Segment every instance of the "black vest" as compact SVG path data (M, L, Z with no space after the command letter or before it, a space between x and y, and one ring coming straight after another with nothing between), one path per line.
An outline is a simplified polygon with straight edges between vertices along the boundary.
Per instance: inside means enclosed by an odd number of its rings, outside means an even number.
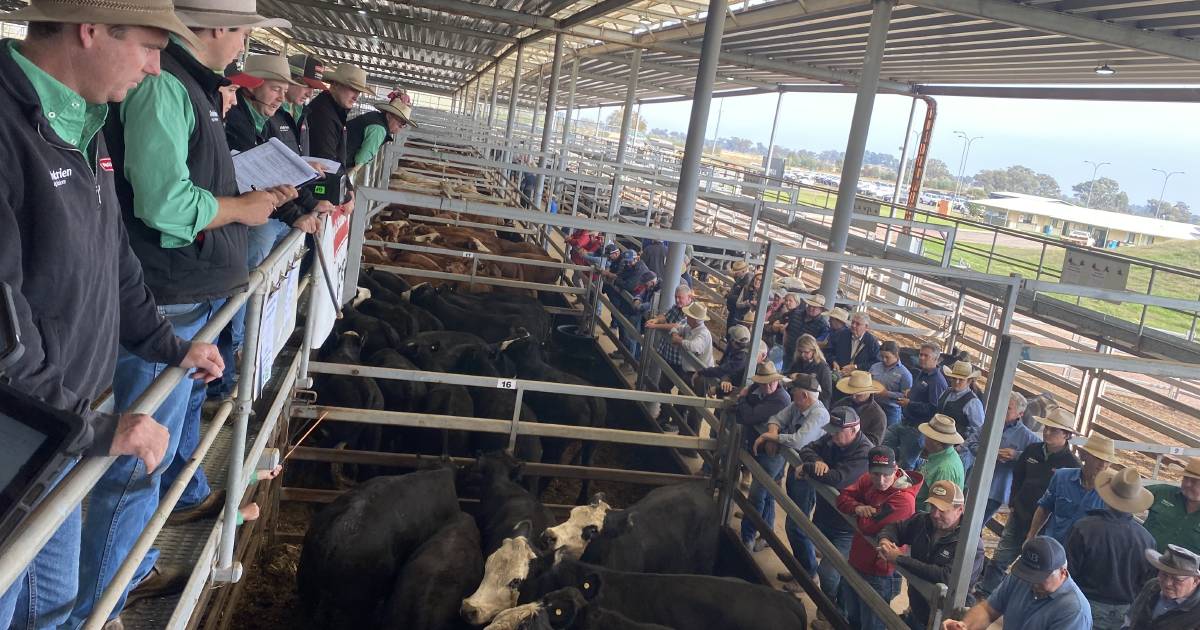
M201 232L191 244L178 248L164 248L160 246L161 233L144 223L134 215L134 191L123 175L125 151L124 130L117 107L113 107L104 129L117 175L117 190L132 249L141 261L147 286L152 290L158 304L185 304L227 297L245 288L248 281L246 225L234 223ZM192 183L218 197L230 197L238 194L234 169L221 118L221 99L218 88L226 81L201 64L177 43L171 42L161 55L162 70L176 77L187 91L193 110L195 125L187 140L189 149L187 164Z
M968 390L967 394L962 396L956 400L951 401L947 399L953 390L947 390L943 395L938 405L941 413L949 417L954 419L957 431L962 437L967 438L972 429L969 421L965 413L965 408L970 401L977 399L976 395L973 390Z
M346 130L348 111L336 103L329 92L325 91L313 99L305 110L310 134L310 156L333 160L347 167Z
M274 136L278 137L301 156L310 156L309 149L308 110L303 108L298 120L282 105L268 123L273 130Z
M347 160L354 161L362 145L367 127L374 125L380 125L385 131L385 138L384 143L390 142L393 138L388 132L387 119L383 112L376 111L362 114L350 120L347 126ZM349 166L356 166L359 164L352 164Z

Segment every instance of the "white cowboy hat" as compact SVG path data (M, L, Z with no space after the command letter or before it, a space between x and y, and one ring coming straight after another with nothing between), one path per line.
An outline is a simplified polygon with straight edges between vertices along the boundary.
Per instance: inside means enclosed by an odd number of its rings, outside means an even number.
M265 17L257 13L256 0L174 0L175 11L182 23L191 28L291 28L291 23L285 19Z
M941 414L935 414L930 421L929 421L918 426L919 431L927 437L936 441L942 444L956 445L961 444L966 440L958 433L954 420L948 416Z
M847 394L855 394L867 392L878 393L885 391L885 386L881 383L874 380L869 372L856 370L851 372L850 376L838 380L835 387L840 391Z
M684 314L688 317L700 321L706 321L709 319L707 313L707 308L702 302L693 302L683 309Z
M347 63L341 63L333 71L325 74L323 79L327 83L338 83L346 86L358 92L370 92L371 90L368 84L366 71L353 64Z
M415 128L419 127L412 118L412 105L411 98L405 90L397 90L389 94L389 102L375 104L375 107L381 111L395 115L402 119L405 123Z
M93 23L98 24L140 26L159 29L178 36L192 46L197 46L198 42L194 34L180 19L171 0L125 0L119 3L103 3L90 0L31 0L30 4L10 12L0 14L3 20L21 22L51 22L71 24Z

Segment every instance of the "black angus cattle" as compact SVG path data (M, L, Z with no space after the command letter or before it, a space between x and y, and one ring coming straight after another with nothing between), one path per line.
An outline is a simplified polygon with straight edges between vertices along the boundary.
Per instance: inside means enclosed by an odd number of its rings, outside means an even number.
M476 516L482 535L484 555L488 556L497 550L505 539L511 537L518 524L528 522L530 526L529 536L535 540L554 522L553 516L541 502L517 482L523 464L504 451L498 451L482 455L477 459L475 470L482 478L479 509Z
M427 386L424 382L400 379L376 379L377 384L383 396L386 410L391 411L405 412L412 411L420 407L427 394ZM420 368L397 350L389 348L376 352L367 358L366 364L371 366L396 369L412 370L416 371Z
M368 377L332 374L315 374L313 378L313 390L316 394L316 403L322 406L340 407L369 410L384 410L386 405L384 396L376 380ZM357 450L379 450L382 429L378 426L347 422L328 422L321 424L319 442L326 447L342 447ZM362 362L363 337L357 332L346 332L332 338L318 354L321 361L359 366ZM341 464L334 464L331 469L333 479L340 487L350 485L350 480L345 477Z
M448 330L466 331L475 334L489 342L498 342L512 337L515 331L526 324L524 316L491 312L477 308L465 308L452 303L442 297L442 291L428 284L422 284L416 286L407 293L410 302L426 309L439 319Z
M492 350L489 346L464 345L449 349L444 356L445 363L450 365L449 371L460 374L498 378L503 376L492 360ZM493 387L467 387L472 399L476 417L483 418L511 420L517 395L511 390ZM543 455L542 440L538 436L522 435L516 439L515 457L524 462L541 462ZM495 433L475 433L473 439L473 446L477 451L486 453L506 449L508 445L508 435ZM529 405L521 402L520 422L537 422L537 416ZM526 487L538 488L538 478L526 477Z
M480 533L472 517L460 512L416 550L400 572L380 620L380 627L387 630L454 630L471 628L459 616L461 600L473 591L482 579L483 559L480 549Z
M477 335L468 332L454 331L429 331L410 336L399 347L400 352L423 370L444 372L451 371L460 356L449 352L454 349L465 345L486 346L487 342Z
M369 628L379 603L389 596L397 575L413 553L460 512L455 487L455 471L449 467L397 476L376 477L345 493L314 516L306 533L297 574L299 600L314 628Z
M412 288L402 279L398 276L384 272L368 271L359 275L358 285L366 288L372 291L372 297L383 300L395 306L406 308L417 319L420 331L444 330L444 326L438 319L426 310L415 305L408 303L404 294Z
M636 622L618 613L593 605L578 588L565 588L550 593L535 604L519 607L503 613L489 626L487 630L512 630L516 628L523 630L673 630L668 626L657 624Z
M417 317L406 308L398 305L394 305L382 299L375 299L372 294L371 298L355 305L355 310L363 314L376 318L389 324L397 333L401 340L422 331Z
M335 321L335 331L339 333L354 332L362 336L362 354L370 356L382 349L398 347L402 342L403 338L392 326L385 321L358 311L353 305L346 305L343 309L341 318Z
M561 588L578 588L587 598L591 592L591 604L617 613L637 622L659 624L674 628L693 630L753 630L795 628L808 628L807 615L803 604L790 593L752 584L739 579L709 576L639 573L616 571L572 560L564 560L536 577L527 580L521 588L520 602L533 602Z
M582 385L591 385L587 381L550 365L544 361L538 340L526 333L521 336L499 344L498 367L507 376L530 380ZM603 427L606 422L607 407L604 399L596 397L586 397L529 391L523 396L542 422L557 424L565 424L583 427ZM543 440L543 450L545 462L566 464L571 462L562 461L568 440ZM578 459L584 466L591 466L595 448L595 442L584 440L581 446ZM588 480L584 480L576 502L581 504L587 501L590 485Z
M704 482L659 486L625 510L611 510L605 515L601 528L593 534L579 560L615 570L652 573L681 573L707 575L713 573L719 542L719 510Z
M527 295L495 292L481 294L456 292L452 287L445 287L441 292L443 299L452 304L467 309L510 316L520 316L524 322L523 327L533 332L539 339L549 340L551 332L552 318L540 301Z

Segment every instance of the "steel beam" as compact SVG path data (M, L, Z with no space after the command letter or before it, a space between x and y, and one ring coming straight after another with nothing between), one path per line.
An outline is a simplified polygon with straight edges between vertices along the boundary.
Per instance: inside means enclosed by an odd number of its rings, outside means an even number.
M634 52L633 58L630 66L630 73L623 107L620 132L616 157L617 169L614 175L608 210L608 217L611 222L621 206L621 181L623 174L623 167L627 150L629 134L633 117L633 104L637 89L641 51L639 50Z
M874 0L870 31L862 79L859 85L839 186L836 209L831 226L831 236L828 243L828 250L837 253L845 252L851 222L877 88L880 69L894 0ZM824 296L827 304L835 304L842 266L838 263L826 263L822 270L820 293Z
M498 84L499 70L498 64L493 67L490 102L487 119L487 126L489 131L494 128L495 112L497 105Z
M485 29L468 29L426 20L422 20L391 13L370 9L368 5L352 6L314 0L281 0L280 4L290 7L297 6L312 8L344 15L354 14L383 21L466 37L488 39L512 44L517 42L517 38L492 32ZM291 15L285 12L275 11L264 5L260 5L260 9L264 15L271 17L280 17L290 19Z
M472 51L445 47L412 40L392 37L384 35L373 35L360 31L322 25L291 19L292 27L318 32L332 33L367 40L377 37L379 41L417 50L421 50L481 60L490 60L492 56ZM361 50L357 53L366 55L375 54L370 51Z
M350 54L367 55L362 49L356 49L306 38L293 38L291 42L312 48L335 51ZM470 69L420 60L390 55L389 59L398 62L466 75L470 73ZM354 63L358 62L336 58L332 60Z
M922 95L1003 98L1069 100L1122 101L1149 102L1175 102L1194 103L1200 100L1200 88L1116 87L1033 87L975 86L918 86L917 92Z
M512 85L511 86L509 99L505 133L505 140L506 150L504 156L504 161L510 161L512 152L512 143L517 107L520 96L521 71L524 59L524 47L518 45Z
M540 147L541 155L539 159L539 167L544 168L555 166L548 163L547 155L550 150L550 145L554 130L554 126L556 107L561 70L562 55L565 35L558 32L555 36L554 49L554 58L552 66L545 107L546 113ZM535 207L541 204L544 192L545 174L539 174L536 179L535 196Z
M533 102L533 106L530 129L530 134L533 134L537 128L537 120L543 89L543 73L540 66L539 66L537 74L536 93Z
M766 184L766 178L770 176L771 164L773 157L776 134L779 121L784 93L780 92L777 98L777 103L769 137L768 150L765 160L764 169L764 178L763 183ZM756 193L756 201L749 225L748 230L748 240L753 241L756 233L760 215L764 203L763 199L764 191L761 190Z

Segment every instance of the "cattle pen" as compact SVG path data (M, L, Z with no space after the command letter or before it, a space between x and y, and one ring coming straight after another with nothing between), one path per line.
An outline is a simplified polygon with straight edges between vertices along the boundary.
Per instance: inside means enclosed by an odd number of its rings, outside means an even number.
M748 452L730 404L698 389L657 350L663 332L641 328L626 312L629 294L612 288L592 266L573 263L567 241L574 230L591 230L624 250L641 250L644 238L669 242L659 310L665 310L681 273L696 275L695 294L715 314L733 285L729 263L743 261L760 269L765 289L792 279L832 302L871 314L874 331L907 347L929 341L966 350L982 373L987 414L967 488L991 485L1009 391L1051 395L1077 418L1079 435L1101 434L1115 439L1122 463L1149 478L1177 481L1184 458L1200 456L1199 271L1098 250L1087 253L1142 280L1116 290L1072 278L1061 258L1075 250L1060 240L917 207L940 95L1172 102L1195 97L1179 85L1200 78L1200 55L1192 38L1134 27L1137 20L1200 19L1194 7L1163 18L1165 2L1123 2L1116 22L1086 7L1049 11L1046 2L842 0L727 4L675 2L526 3L425 0L405 4L262 1L261 13L292 19L294 28L256 32L253 52L320 54L335 62L362 64L376 85L404 83L427 97L413 109L421 127L404 129L355 177L355 210L333 216L318 240L293 230L252 273L249 288L226 303L195 339L213 341L243 304L248 318L237 393L206 416L196 456L163 500L84 627L100 629L151 545L192 572L181 594L147 600L121 615L128 629L304 627L295 590L296 560L310 516L348 491L337 479L393 474L440 465L469 468L475 453L386 448L376 440L317 440L327 429L346 427L357 436L395 428L470 435L515 454L524 443L566 444L556 461L524 461L524 475L545 480L545 506L562 519L589 486L605 490L617 508L634 503L650 488L704 482L721 514L720 573L773 587L778 568L794 576L805 604L839 630L852 627L778 534L785 519L795 524L890 630L909 627ZM321 351L363 296L359 287L384 277L444 287L453 294L535 294L550 323L540 350L571 379L561 381L332 361ZM798 183L769 168L746 167L704 153L711 98L827 91L857 95L840 186ZM901 94L926 110L908 186L902 173L886 201L859 196L857 186L875 93ZM317 385L328 378L494 391L512 404L503 417L327 404ZM0 591L8 587L114 460L87 457L56 487L0 553ZM931 603L930 629L966 605L977 542L1003 528L1004 510L985 522L986 492L968 493L954 569L948 583L930 583L900 571ZM1130 52L1141 60L1119 76L1125 87L1096 84L1091 55L1045 51L1022 71L994 59L1049 36L1061 45ZM683 148L638 138L636 107L673 100L694 100L690 132ZM228 493L221 517L172 527L166 521L193 472L201 467ZM604 422L592 425L552 413L523 414L531 400L605 400ZM777 523L763 522L748 500L742 472L766 488L784 514ZM151 414L185 373L170 368L131 408ZM754 522L771 554L749 552L733 532L742 517ZM769 291L762 290L750 310L751 349L763 341ZM619 126L582 125L580 109L620 107ZM1000 239L1017 239L1041 253L1037 264L1007 254ZM958 48L940 53L920 40L933 35L955 36ZM262 506L261 518L230 527L248 502ZM817 485L818 501L836 502L837 489ZM258 474L282 464L284 476L259 482ZM658 409L680 432L667 433L656 420ZM515 327L495 347L532 333ZM481 325L501 311L476 310ZM927 25L926 31L895 26L913 20ZM771 166L778 109L765 163ZM468 513L479 499L459 496ZM829 41L804 42L818 31Z

